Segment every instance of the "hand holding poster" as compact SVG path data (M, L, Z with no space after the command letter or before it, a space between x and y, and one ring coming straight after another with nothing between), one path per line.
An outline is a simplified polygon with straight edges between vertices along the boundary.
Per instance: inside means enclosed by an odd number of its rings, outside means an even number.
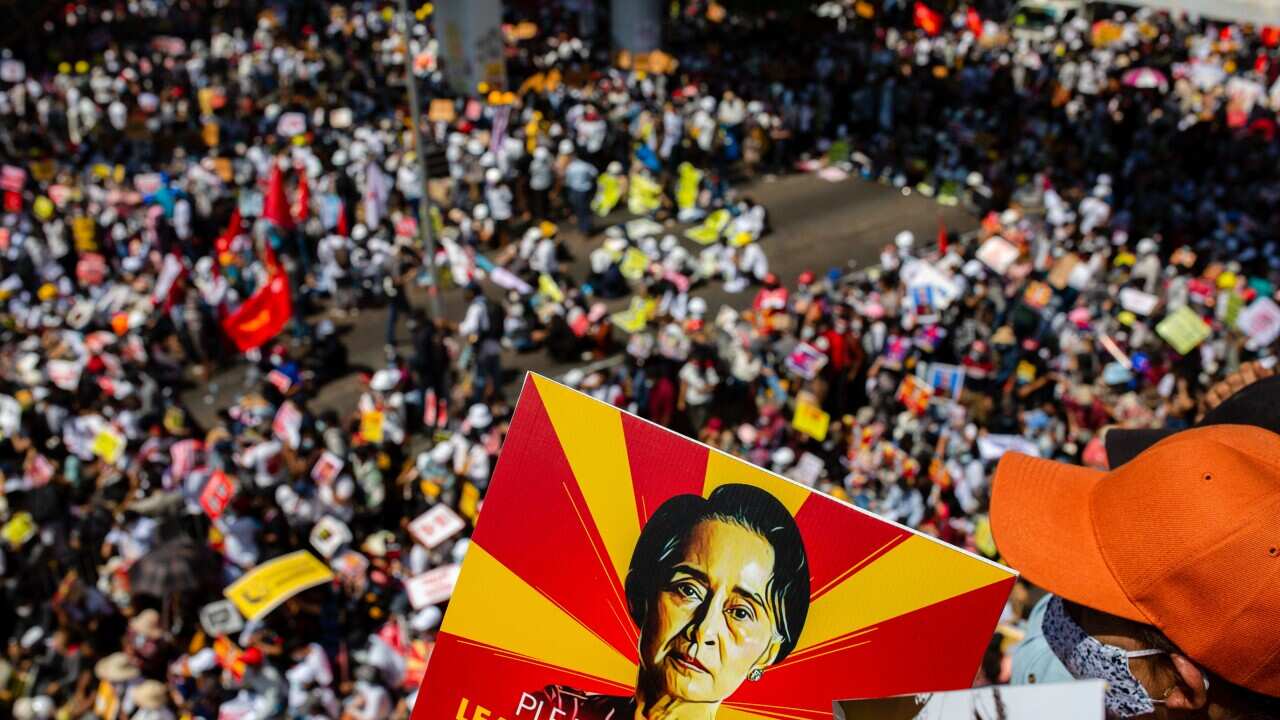
M976 255L979 260L993 271L1004 276L1020 255L1020 251L1011 243L999 236L994 236L985 241L979 248Z
M414 720L476 719L547 720L558 698L587 697L577 718L603 717L606 712L636 713L637 686L648 687L659 704L693 696L721 719L774 715L761 709L786 706L787 717L828 718L835 699L970 685L1015 577L1012 572L736 459L543 378L529 376L446 613L413 715ZM696 632L710 600L728 595L740 611L726 611L717 626L721 662L696 659L684 638Z
M1280 307L1268 297L1260 297L1241 312L1237 319L1237 327L1248 336L1255 347L1264 347L1273 343L1280 335Z

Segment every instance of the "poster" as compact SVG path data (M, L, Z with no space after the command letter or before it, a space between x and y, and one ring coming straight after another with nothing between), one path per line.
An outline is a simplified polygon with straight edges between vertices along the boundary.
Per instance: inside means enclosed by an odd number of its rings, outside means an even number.
M1163 319L1156 327L1157 334L1168 343L1178 354L1185 355L1200 345L1211 333L1211 328L1198 314L1187 306L1183 306Z
M202 607L199 613L199 619L202 627L209 636L216 637L228 636L241 630L244 626L243 619L233 603L227 600L223 599L208 604Z
M318 485L330 485L344 467L345 463L343 459L329 450L325 450L315 464L310 472L310 476Z
M820 442L825 440L830 424L830 415L817 406L803 401L797 401L792 423L794 429L807 435Z
M127 442L123 435L110 426L104 426L97 434L92 442L91 451L109 465L116 465L122 457Z
M1005 275L1021 254L1018 248L1000 236L994 236L985 241L978 249L976 257L989 268L998 274Z
M965 369L961 366L941 363L929 363L927 375L928 384L936 394L955 400L959 400L962 394L966 377Z
M785 360L786 368L792 373L807 380L812 380L828 361L826 354L807 342L799 342Z
M433 549L466 528L466 521L448 506L442 503L434 506L419 516L409 524L408 531L415 540L429 550Z
M913 375L906 375L900 385L895 398L914 414L918 416L922 415L927 411L930 400L933 394L932 388Z
M220 470L215 470L206 482L199 497L199 503L201 507L211 520L216 520L220 517L236 494L237 489L235 480Z
M1076 682L1023 685L1019 686L992 686L948 692L939 692L839 702L833 708L835 720L972 720L976 718L1000 718L1010 720L1103 720L1105 682L1098 679Z
M1273 343L1280 335L1280 307L1268 297L1260 297L1239 313L1237 320L1237 328L1247 335L1255 347L1264 347Z
M334 575L330 568L306 550L300 550L276 558L255 567L223 591L224 596L231 601L247 620L254 621L263 618L279 605L300 592L333 579Z
M457 564L450 564L430 570L412 578L405 582L405 589L411 606L417 610L449 600L454 591L461 567Z
M331 559L342 546L350 542L353 536L348 526L339 519L329 515L324 515L313 527L309 537L310 543L326 560Z
M413 720L546 719L555 703L548 698L590 695L593 707L632 711L638 679L655 684L664 700L692 697L713 705L719 718L829 718L834 700L969 686L1015 578L1014 572L887 521L532 374L522 393L414 709ZM729 662L699 659L687 638L698 635L733 645ZM767 536L712 516L728 512L754 527L767 527ZM678 553L660 551L673 539Z

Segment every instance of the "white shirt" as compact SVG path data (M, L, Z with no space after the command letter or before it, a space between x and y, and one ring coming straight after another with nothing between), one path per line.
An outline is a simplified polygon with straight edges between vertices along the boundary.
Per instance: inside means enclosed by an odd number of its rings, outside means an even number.
M708 367L705 371L699 368L697 364L692 362L686 362L680 371L678 376L685 385L685 400L688 405L703 405L710 402L719 379L713 367Z

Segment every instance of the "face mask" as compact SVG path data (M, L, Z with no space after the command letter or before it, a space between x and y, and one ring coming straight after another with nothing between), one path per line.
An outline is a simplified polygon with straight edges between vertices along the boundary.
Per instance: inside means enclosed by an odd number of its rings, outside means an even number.
M1105 644L1090 636L1067 615L1061 599L1054 596L1047 606L1043 623L1043 629L1045 640L1075 679L1100 679L1106 681L1105 705L1109 717L1128 718L1154 713L1154 705L1165 701L1154 700L1133 674L1129 666L1129 659L1164 654L1163 650L1126 651L1117 647Z

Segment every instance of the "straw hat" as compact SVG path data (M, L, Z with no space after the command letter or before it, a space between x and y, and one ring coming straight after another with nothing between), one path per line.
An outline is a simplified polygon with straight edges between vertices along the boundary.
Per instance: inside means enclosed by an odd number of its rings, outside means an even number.
M131 690L133 701L140 709L149 710L159 709L168 705L168 692L165 684L157 680L149 679L140 683Z
M140 674L139 670L123 652L116 652L100 660L94 667L95 676L101 680L111 683L122 683L136 679Z
M158 612L153 609L145 609L129 621L129 629L139 635L152 639L160 639L165 634L160 624L160 617Z

